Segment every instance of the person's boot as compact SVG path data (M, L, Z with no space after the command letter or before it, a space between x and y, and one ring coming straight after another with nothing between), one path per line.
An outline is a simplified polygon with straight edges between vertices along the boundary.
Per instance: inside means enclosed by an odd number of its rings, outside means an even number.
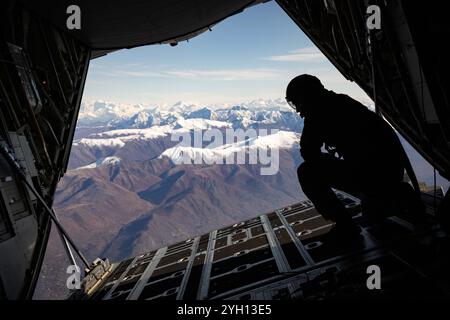
M368 218L373 221L380 221L388 217L398 214L398 209L395 203L395 200L391 199L384 199L380 197L368 197L361 200L361 208L362 214Z
M326 241L330 241L334 242L335 241L339 243L354 243L363 240L363 238L361 234L362 230L360 226L356 224L350 219L336 222L332 229L328 232L323 240Z
M401 182L399 189L399 198L400 206L404 214L419 222L424 220L426 216L425 206L420 197L410 184L405 182Z

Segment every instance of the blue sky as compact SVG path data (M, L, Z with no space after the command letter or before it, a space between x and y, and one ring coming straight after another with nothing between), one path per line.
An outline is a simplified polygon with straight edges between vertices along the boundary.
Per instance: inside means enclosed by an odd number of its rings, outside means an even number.
M335 69L275 2L271 2L249 8L242 13L231 17L215 26L212 30L174 47L167 45L155 45L119 51L92 61L89 71L84 94L84 101L99 100L124 103L173 104L180 100L199 103L206 105L217 103L236 103L261 98L281 98L285 96L285 88L291 78L302 73L310 73L318 76L327 87L337 92L344 92L367 104L370 100L357 85L348 81Z

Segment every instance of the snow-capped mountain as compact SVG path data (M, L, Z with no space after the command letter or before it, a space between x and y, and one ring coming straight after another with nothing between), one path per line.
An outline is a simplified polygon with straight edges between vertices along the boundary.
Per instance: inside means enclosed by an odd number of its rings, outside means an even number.
M79 126L103 126L113 129L119 129L132 128L141 129L169 125L180 120L189 119L201 119L221 121L230 123L233 128L276 128L289 131L300 131L302 127L302 121L295 112L287 106L286 102L281 99L268 100L261 99L229 106L223 105L202 106L194 103L179 102L172 106L146 106L142 104L136 105L129 105L109 103L99 101L84 105L80 112L79 121Z
M230 142L226 141L227 130L232 130L231 134L235 133L237 121L232 122L195 118L185 119L181 117L175 121L161 126L155 125L148 128L140 129L135 128L110 130L92 134L74 141L69 165L71 169L80 168L95 168L99 161L112 156L123 157L129 160L142 160L165 156L176 162L183 153L183 159L201 157L208 163L219 163L213 159L225 158L233 153L246 152L259 148L274 149L289 149L294 148L294 144L298 143L299 135L292 131L262 128L252 131L244 131L243 140L236 134L236 138L242 140ZM191 142L180 147L179 138L188 134L189 138L194 135L194 131L203 132L210 129L219 129L223 136L222 141L215 141L214 148L208 147L211 143L201 141L195 145ZM243 107L235 108L230 111L243 111ZM262 116L260 123L264 123L268 120ZM246 129L245 124L236 129ZM257 136L246 136L246 132ZM226 115L224 119L230 119L230 115ZM249 119L245 116L240 119Z
M212 115L212 119L231 123L234 128L276 128L281 130L294 131L298 132L302 130L303 123L302 119L297 114L291 110L287 111L274 109L267 109L257 108L251 109L244 106L235 106L230 109L219 109L214 111Z
M274 110L287 111L291 111L291 109L284 98L279 98L277 99L258 99L247 102L242 103L241 105L249 109L257 109Z
M84 144L93 146L101 144L102 145L113 146L113 145L122 147L125 141L136 140L150 140L174 134L179 134L185 132L189 132L193 130L204 130L216 128L231 128L231 124L221 121L202 119L186 119L180 118L168 124L160 125L156 125L141 129L137 128L119 129L110 130L99 133L91 134L86 138L82 138L78 141L74 141L74 145Z
M113 120L124 118L128 118L143 110L150 109L150 106L146 106L141 104L127 104L115 103L107 102L99 100L100 101L82 102L80 109L79 116L78 125L82 125L105 124Z
M171 114L181 114L187 112L192 112L202 107L197 104L188 102L180 101L173 105L143 104L132 104L109 102L99 100L94 101L83 101L80 108L78 125L106 124L110 122L118 121L122 120L127 121L136 120L136 123L144 123L155 114L163 118Z
M122 160L118 157L113 156L109 157L101 158L94 162L88 165L81 167L75 169L75 170L86 169L90 169L97 168L101 166L105 166L114 165L112 166L119 165L121 161Z
M293 132L279 131L278 132L264 136L251 137L237 142L226 144L211 148L200 148L181 146L177 146L169 148L162 153L158 158L168 157L174 164L191 163L225 163L225 159L239 153L246 153L260 150L291 149L298 148L299 135Z

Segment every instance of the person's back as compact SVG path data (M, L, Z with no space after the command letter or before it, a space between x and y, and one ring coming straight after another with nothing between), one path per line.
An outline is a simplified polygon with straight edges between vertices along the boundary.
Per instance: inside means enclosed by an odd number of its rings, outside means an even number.
M304 161L298 169L298 178L305 195L313 202L318 212L328 219L336 222L335 228L330 232L346 236L358 234L360 229L353 223L351 217L341 202L337 198L332 188L360 195L367 199L375 199L379 203L392 200L396 192L401 189L405 164L405 154L402 146L394 130L386 121L357 101L343 94L337 94L324 88L319 79L309 75L302 75L295 78L290 82L286 91L286 101L305 119L300 144L300 150ZM323 152L324 145L327 152Z
M395 132L386 121L363 105L359 102L344 94L337 94L331 91L323 91L324 97L321 104L316 106L309 116L305 118L305 128L306 132L311 126L315 134L314 138L306 136L306 139L316 139L323 140L319 142L335 148L338 154L357 167L370 165L374 165L373 170L378 171L377 168L389 170L389 167L398 167L402 166L402 158L403 152L401 144ZM309 145L304 140L302 144Z

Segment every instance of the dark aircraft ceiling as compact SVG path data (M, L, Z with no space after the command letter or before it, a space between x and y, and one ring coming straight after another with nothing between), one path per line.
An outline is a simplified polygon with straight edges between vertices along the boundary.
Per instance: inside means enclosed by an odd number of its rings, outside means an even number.
M106 0L77 0L42 1L24 0L28 6L60 28L68 31L66 25L67 18L71 16L65 12L69 5L79 5L81 13L81 29L69 31L73 35L94 50L94 57L104 54L116 49L129 48L150 44L167 43L174 43L191 38L207 30L212 26L231 15L236 14L251 5L267 1L269 0L182 0L164 0L160 1L150 0L118 0L114 1Z

